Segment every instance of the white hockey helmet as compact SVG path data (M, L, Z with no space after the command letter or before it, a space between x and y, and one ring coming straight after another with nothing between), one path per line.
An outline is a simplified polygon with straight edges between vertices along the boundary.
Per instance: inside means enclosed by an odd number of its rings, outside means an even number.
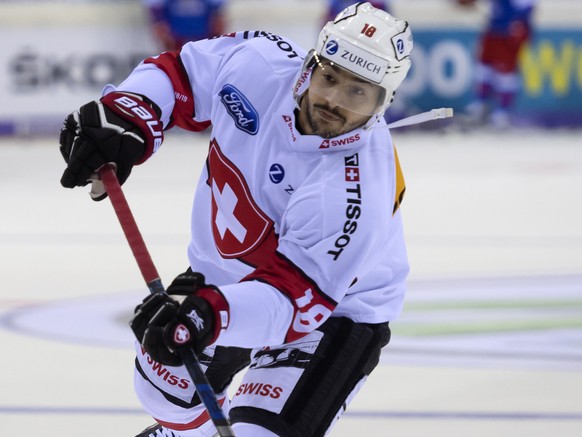
M360 2L346 8L331 21L327 23L320 33L316 46L306 57L300 82L305 82L307 72L322 62L322 58L371 83L378 85L385 91L373 114L380 118L392 101L395 92L406 76L411 66L410 55L413 45L411 30L407 22L396 18L384 11L376 8L367 2ZM297 101L305 90L299 83L295 90Z

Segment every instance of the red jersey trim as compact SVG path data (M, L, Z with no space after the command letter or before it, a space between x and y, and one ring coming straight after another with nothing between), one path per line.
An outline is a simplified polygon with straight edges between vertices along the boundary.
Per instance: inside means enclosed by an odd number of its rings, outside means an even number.
M197 132L201 131L210 126L211 122L209 121L198 122L194 120L195 114L195 109L193 93L187 73L183 65L178 52L165 52L156 57L148 58L143 62L146 64L154 64L164 72L171 80L174 91L175 104L171 117L171 122L167 129L174 124L184 129Z
M158 423L164 427L168 428L172 430L181 431L193 430L199 427L211 419L210 418L209 414L205 409L197 418L190 422L185 424L180 424L169 422L154 418ZM217 401L222 408L225 401L226 397L223 397Z
M321 291L315 282L311 279L297 266L279 252L274 252L269 261L261 265L252 273L246 276L242 281L250 281L254 280L266 283L274 287L290 299L294 309L293 320L285 338L285 342L290 342L299 339L319 327L331 314L338 303Z

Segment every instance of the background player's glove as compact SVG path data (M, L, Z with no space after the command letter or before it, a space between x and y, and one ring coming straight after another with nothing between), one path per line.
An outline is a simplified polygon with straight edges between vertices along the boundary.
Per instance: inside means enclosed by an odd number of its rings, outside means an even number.
M67 165L61 179L61 184L68 188L87 185L92 177L103 164L110 162L116 163L117 168L117 176L121 185L128 178L134 165L145 161L162 144L163 134L159 108L145 97L136 94L117 92L112 92L99 100L87 103L78 110L68 115L60 134L60 151ZM106 197L104 193L100 196L95 196L93 200L101 200Z
M168 288L166 293L157 293L149 295L142 303L136 307L134 316L130 325L137 339L152 359L163 364L173 366L181 365L182 361L177 351L183 347L192 347L196 353L200 353L207 346L215 341L221 331L228 323L228 304L220 291L214 286L205 284L203 275L189 270L176 278Z

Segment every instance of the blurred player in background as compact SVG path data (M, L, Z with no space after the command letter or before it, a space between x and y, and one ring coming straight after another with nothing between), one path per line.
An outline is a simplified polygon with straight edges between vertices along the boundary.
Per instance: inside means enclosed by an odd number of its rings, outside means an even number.
M220 35L224 33L225 25L224 0L142 0L144 5L148 8L154 37L163 50L172 51L178 50L185 42L198 40Z
M406 188L396 152L383 116L411 65L412 36L409 24L363 2L348 7L322 30L314 49L307 53L293 42L268 32L246 31L186 44L177 52L169 52L144 60L120 86L106 85L102 99L86 104L67 117L60 136L61 152L68 165L60 182L66 187L83 186L105 162L115 162L121 184L128 178L134 165L145 161L162 146L163 130L176 126L195 132L212 126L207 158L196 191L191 218L192 236L188 250L189 268L172 282L165 293L151 294L137 307L131 325L136 338L135 390L144 408L158 423L141 433L139 437L211 437L216 432L177 351L191 347L200 357L210 382L238 437L320 437L328 433L379 361L381 350L390 340L389 323L401 313L409 267L404 240L400 204ZM226 392L235 373L249 366L231 402Z
M354 3L352 0L328 0L327 7L327 12L323 23L333 20L337 14L338 14L347 7ZM378 0L368 2L377 8L385 11L391 13L390 4L392 0Z
M475 76L475 100L467 108L466 120L471 124L489 123L496 127L503 128L511 126L511 111L517 94L521 85L518 66L519 54L526 43L530 40L532 31L532 18L536 0L489 0L491 9L487 25L480 39L477 55L477 62ZM474 7L479 0L457 0L459 4L465 7Z

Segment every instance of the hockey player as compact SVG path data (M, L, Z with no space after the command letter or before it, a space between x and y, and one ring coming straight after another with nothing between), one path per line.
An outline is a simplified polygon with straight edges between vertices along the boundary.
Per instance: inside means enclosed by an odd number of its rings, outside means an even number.
M477 65L475 75L475 99L467 108L467 121L472 124L476 123L489 122L495 127L504 128L511 126L511 112L520 84L518 68L519 54L521 50L531 37L533 12L536 0L490 0L491 11L486 28L480 38L477 56ZM475 5L478 0L458 0L459 4L466 7Z
M178 50L185 42L218 36L225 32L224 0L141 0L149 13L153 35L163 50Z
M67 164L60 183L67 188L86 185L94 172L106 162L115 162L120 183L127 179L133 166L149 159L161 146L164 130L177 126L196 132L212 126L206 163L196 190L191 220L191 240L188 250L190 268L176 277L165 293L151 294L137 307L131 325L136 337L135 390L144 408L158 422L139 436L212 436L215 430L176 351L192 347L201 358L209 380L238 437L324 436L379 362L380 352L390 339L389 323L401 313L408 267L399 206L406 187L396 153L383 116L410 67L411 32L407 23L363 2L349 7L323 28L314 50L306 53L291 40L265 32L242 32L187 44L178 52L169 52L144 60L120 86L106 85L102 99L88 103L67 117L60 138L60 150ZM234 374L249 366L230 401L226 392Z
M326 13L327 19L326 21L330 21L334 19L336 15L340 13L344 9L353 3L352 1L348 0L328 0ZM373 7L383 10L390 13L392 0L374 0L369 2Z

